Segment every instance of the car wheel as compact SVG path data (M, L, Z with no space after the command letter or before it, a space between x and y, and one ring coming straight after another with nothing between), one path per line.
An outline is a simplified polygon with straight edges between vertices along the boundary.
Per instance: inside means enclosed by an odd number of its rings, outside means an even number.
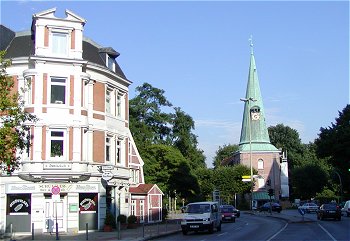
M322 214L320 217L320 220L323 220L324 219Z
M217 226L217 231L220 232L221 230L221 221L218 227Z
M213 222L212 224L209 228L208 231L211 235L213 233L214 227L213 228L214 224Z
M182 229L182 231L183 235L187 235L188 231L184 229Z
M338 221L341 221L341 216L339 216L338 219Z

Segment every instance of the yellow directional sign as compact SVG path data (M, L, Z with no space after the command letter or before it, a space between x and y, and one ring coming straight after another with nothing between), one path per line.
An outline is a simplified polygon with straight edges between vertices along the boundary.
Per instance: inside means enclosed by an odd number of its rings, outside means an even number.
M251 178L250 174L249 176L242 176L242 179L251 179Z

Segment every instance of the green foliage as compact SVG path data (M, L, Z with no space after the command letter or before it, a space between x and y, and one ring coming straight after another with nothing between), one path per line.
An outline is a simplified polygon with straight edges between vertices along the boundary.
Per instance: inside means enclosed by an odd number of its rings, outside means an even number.
M329 185L329 181L330 177L329 175L329 171L324 163L307 163L307 164L294 168L292 171L293 188L296 196L301 198L303 200L314 198L318 192L321 192L324 187Z
M137 223L137 217L135 215L132 215L128 216L127 220L128 224L133 224Z
M121 224L125 224L127 220L127 216L122 214L120 214L119 216L118 214L117 221L120 222Z
M199 188L197 180L195 176L193 175L188 162L183 156L179 150L171 146L163 145L157 144L159 145L150 145L147 152L144 157L145 165L144 164L145 181L148 183L156 183L165 193L170 192L176 191L181 197L189 197L199 192Z
M226 145L226 143L223 147L219 146L219 148L216 152L216 156L214 157L213 164L214 168L221 166L221 162L225 159L231 157L237 150L238 152L239 147L238 145L234 145L230 144Z
M327 188L324 188L321 192L317 193L316 194L316 200L317 200L321 203L328 203L334 200L337 200L338 198L335 193L331 190Z
M114 216L109 210L108 212L107 210L105 219L104 223L105 225L112 226L114 229L116 226L116 221Z
M10 62L4 59L5 52L1 50L0 55L0 121L2 124L0 128L0 163L2 163L5 170L10 173L14 171L18 166L18 162L20 158L20 155L15 155L17 151L21 155L24 150L29 148L31 136L27 135L29 134L30 124L36 122L37 118L24 110L24 102L19 92L14 90L14 79L6 74L6 69L10 64ZM27 89L21 89L22 95Z
M350 172L348 171L350 167L350 105L348 105L339 113L339 117L335 118L335 123L332 123L330 127L324 128L320 128L320 132L317 139L315 141L317 155L322 158L327 158L329 163L335 168L337 169L343 179L343 183L350 183ZM350 193L350 185L344 185L344 192Z

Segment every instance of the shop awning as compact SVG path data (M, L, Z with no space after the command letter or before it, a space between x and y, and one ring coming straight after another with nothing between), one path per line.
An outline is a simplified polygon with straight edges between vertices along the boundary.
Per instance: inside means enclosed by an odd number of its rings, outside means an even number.
M253 192L253 200L270 200L270 197L267 192ZM273 196L272 195L271 200L273 200L276 198Z

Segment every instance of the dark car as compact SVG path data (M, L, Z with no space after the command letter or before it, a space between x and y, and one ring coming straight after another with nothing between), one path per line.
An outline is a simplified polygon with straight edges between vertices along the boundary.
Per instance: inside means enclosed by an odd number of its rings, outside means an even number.
M280 213L282 210L282 206L280 204L276 203L272 203L268 202L269 203L266 203L261 206L260 206L259 210L262 211L269 211L271 207L272 211L274 211Z
M336 220L341 220L341 207L334 203L330 203L328 204L322 204L317 211L317 219L323 220L328 218L332 218Z
M230 205L221 205L220 208L222 220L222 222L228 221L235 222L236 216L236 214L234 212L235 209L234 206Z

